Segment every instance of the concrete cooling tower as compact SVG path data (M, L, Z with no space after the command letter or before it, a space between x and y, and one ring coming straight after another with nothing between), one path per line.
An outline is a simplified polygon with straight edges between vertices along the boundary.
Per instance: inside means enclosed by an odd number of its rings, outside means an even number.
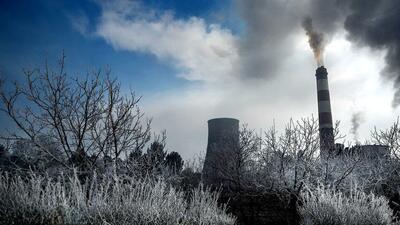
M203 179L206 184L220 185L223 178L226 173L229 173L229 166L232 159L230 156L232 151L239 147L239 120L231 118L216 118L208 121L208 139L207 150L203 170Z

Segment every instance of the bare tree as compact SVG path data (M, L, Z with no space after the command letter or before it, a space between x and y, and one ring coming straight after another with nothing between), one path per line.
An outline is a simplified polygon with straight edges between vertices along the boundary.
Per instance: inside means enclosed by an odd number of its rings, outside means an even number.
M60 160L37 141L39 136L46 136L59 144L65 155L73 165L85 169L90 169L94 167L99 157L109 156L117 167L122 154L128 155L130 151L143 147L150 137L150 120L144 121L143 115L138 106L139 100L132 91L127 95L121 94L121 86L115 79L111 78L110 70L106 69L104 73L99 70L80 77L73 77L66 74L65 67L65 56L64 53L58 63L58 71L51 71L46 61L44 69L24 70L25 83L14 83L12 90L6 84L4 80L1 81L0 96L2 104L0 110L6 113L19 129L3 135L2 139L13 140L28 140L35 144L38 149L44 152L65 166L71 168L70 163Z
M376 175L370 184L383 184L386 188L388 192L398 192L398 186L400 183L399 177L400 171L400 123L399 116L388 129L384 130L379 130L375 127L371 132L372 143L389 147L389 151L388 160L380 161L380 167L376 167L372 168Z
M319 145L318 126L318 120L313 117L309 118L302 118L301 120L297 121L290 120L282 134L279 134L274 125L265 132L263 142L263 147L260 153L260 158L263 163L261 164L270 175L271 179L271 188L277 188L282 190L286 189L295 190L299 192L303 186L303 184L310 174L315 164L318 154Z
M261 172L258 173L260 177L256 180L269 180L261 185L268 190L287 190L292 194L297 195L306 184L315 184L323 180L323 177L328 178L332 172L331 168L332 164L331 160L321 160L319 153L320 144L319 140L318 119L312 117L302 118L296 121L290 120L282 133L279 133L274 125L264 133L262 147L258 153L258 157L260 161L258 164ZM334 131L335 140L339 140L345 137L339 132L339 122L336 121ZM354 163L344 166L342 164L342 168L346 168L346 172L353 171L347 167L355 167ZM329 156L333 160L336 156L333 150ZM343 176L348 176L348 173L344 173Z
M389 146L390 154L392 156L396 158L396 159L400 159L400 122L398 117L397 119L392 125L392 126L385 130L379 130L375 127L373 131L371 131L371 134L372 142L379 145L384 145Z

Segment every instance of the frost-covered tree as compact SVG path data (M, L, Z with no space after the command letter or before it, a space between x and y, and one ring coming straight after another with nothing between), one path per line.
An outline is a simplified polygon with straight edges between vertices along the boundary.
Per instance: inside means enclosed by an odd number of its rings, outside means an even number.
M397 120L387 129L381 130L379 130L375 127L373 131L372 129L371 135L373 143L381 145L385 145L389 146L390 154L392 156L398 159L400 159L400 122L398 117Z
M399 173L400 175L400 122L398 117L389 128L380 130L375 127L371 132L372 143L380 145L385 145L389 147L389 160L380 160L379 163L370 169L375 172L372 181L371 179L371 184L381 184L385 190L383 190L387 193L393 194L397 193L400 182Z
M67 159L63 152L58 144L54 142L49 138L45 136L38 136L36 142L46 151L41 151L36 144L29 140L18 140L13 143L12 148L12 157L25 165L26 169L43 172L53 172L59 169L60 165L59 162L65 163Z
M73 76L66 73L65 66L65 56L63 55L59 61L57 69L51 70L47 64L41 69L24 70L25 82L15 83L11 89L3 79L0 83L0 110L7 115L13 121L17 128L15 132L3 134L1 138L9 140L28 141L34 145L36 150L44 153L67 168L77 167L81 170L91 170L95 168L98 159L105 156L110 157L116 169L122 157L128 157L129 153L138 149L144 148L150 137L150 120L145 120L143 115L138 106L140 99L133 91L123 94L120 83L112 77L109 68L104 71L95 71L82 76ZM52 142L57 143L65 155L73 165L68 164L49 151L40 142L41 136L45 136Z

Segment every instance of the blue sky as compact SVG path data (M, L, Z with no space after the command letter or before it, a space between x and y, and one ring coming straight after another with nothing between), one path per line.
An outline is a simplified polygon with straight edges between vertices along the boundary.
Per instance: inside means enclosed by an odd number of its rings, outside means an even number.
M88 21L88 32L94 32L102 10L98 0L78 0L58 1L48 0L24 1L2 0L0 4L0 49L0 69L5 77L10 80L16 79L20 80L22 76L22 68L42 67L46 58L51 63L56 61L64 50L67 57L67 66L71 74L82 74L88 71L109 65L114 73L124 84L128 84L139 93L145 95L150 92L181 87L189 83L184 79L176 77L177 68L159 60L153 54L128 51L121 49L116 49L100 37L94 35L89 37L82 34L75 28L73 23L74 17L84 16ZM229 26L232 31L239 31L242 24L234 23L234 19L226 19L232 6L230 0L215 1L211 0L198 0L194 1L178 0L146 0L139 2L146 8L173 12L175 18L186 19L192 17L200 17L208 21L220 20L222 26ZM225 19L218 18L217 14L225 12Z
M262 1L234 0L132 0L111 1L93 0L84 1L78 0L59 1L47 0L26 1L2 0L0 4L0 69L2 76L9 80L22 80L22 68L42 67L46 58L54 64L63 51L66 55L67 71L73 75L84 74L88 71L110 66L113 74L121 81L123 88L131 88L142 96L141 107L148 117L153 118L153 132L167 130L167 149L180 152L187 159L205 150L207 140L207 120L216 117L234 117L255 130L266 129L274 123L279 129L292 118L297 119L317 114L314 70L316 66L304 32L300 25L303 17L309 13L313 0L268 0ZM382 79L379 75L383 68L385 51L374 50L354 44L347 40L344 28L340 26L326 32L325 64L329 71L333 118L341 121L343 133L348 134L348 141L368 141L370 130L375 126L385 128L398 116L398 110L391 107L393 91L391 83ZM352 114L361 114L363 118L357 135L350 134ZM0 115L3 126L11 126L4 115ZM323 26L315 28L325 31Z
M67 56L67 65L71 73L84 73L89 70L109 65L114 73L124 84L128 84L134 89L143 94L162 89L178 87L185 85L185 80L175 77L176 68L160 61L152 55L115 49L99 37L86 37L73 27L70 19L78 15L83 15L88 18L91 30L95 29L96 23L99 19L101 12L101 7L94 0L82 1L78 0L64 1L41 0L35 1L20 1L6 0L0 2L0 60L0 67L8 77L18 78L21 73L21 68L41 67L46 57L51 62L61 55L62 50ZM200 0L196 1L174 0L169 1L157 0L148 0L141 3L147 7L173 11L176 18L185 18L197 16L206 18L230 2L224 1Z

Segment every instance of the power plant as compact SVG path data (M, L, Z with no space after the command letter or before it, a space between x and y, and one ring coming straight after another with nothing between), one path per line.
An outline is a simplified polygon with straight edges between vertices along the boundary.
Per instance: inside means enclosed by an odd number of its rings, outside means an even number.
M321 159L326 159L329 157L345 156L348 157L360 157L364 159L383 159L389 157L389 150L388 146L376 145L358 145L351 147L344 148L344 145L340 144L335 144L334 135L332 113L331 108L329 87L328 78L328 74L327 70L323 65L317 68L315 76L316 76L317 91L318 113L319 128L320 144L320 155Z
M327 69L323 66L319 66L315 72L317 91L318 111L320 154L320 159L347 157L354 157L377 161L390 157L389 147L381 145L358 145L345 148L343 144L335 144L333 123L328 80L328 74ZM221 178L224 172L229 172L228 168L232 165L232 157L228 157L239 147L239 120L232 118L216 118L208 121L208 139L207 150L203 168L203 179L206 184L221 184Z

